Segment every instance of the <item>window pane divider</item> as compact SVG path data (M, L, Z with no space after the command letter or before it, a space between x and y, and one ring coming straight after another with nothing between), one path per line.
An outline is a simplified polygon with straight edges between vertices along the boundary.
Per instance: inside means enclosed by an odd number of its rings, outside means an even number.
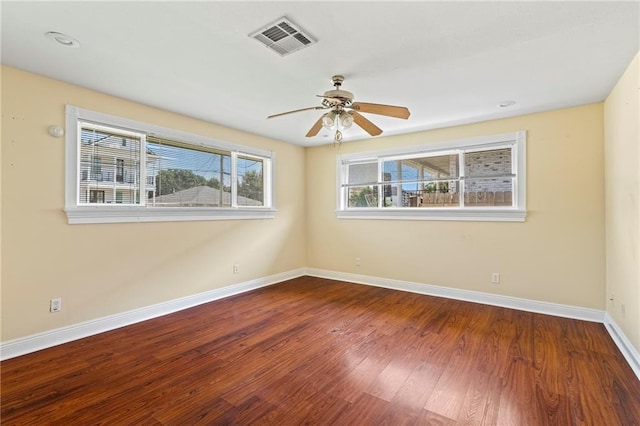
M517 174L510 173L512 174L506 174L484 175L479 175L461 176L460 178L461 180L482 179L486 179L507 178L515 178Z

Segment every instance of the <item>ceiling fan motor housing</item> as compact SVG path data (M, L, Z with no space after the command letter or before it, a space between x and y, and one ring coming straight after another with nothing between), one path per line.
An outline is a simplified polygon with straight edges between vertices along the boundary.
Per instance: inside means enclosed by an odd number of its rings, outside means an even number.
M328 99L335 99L344 104L347 105L351 103L353 99L353 94L348 91L338 89L336 90L332 90L324 92L323 96Z
M329 101L332 106L340 105L342 106L346 106L350 105L353 100L353 95L350 91L342 90L340 88L345 78L341 75L334 75L331 80L336 90L332 90L324 92L323 97Z

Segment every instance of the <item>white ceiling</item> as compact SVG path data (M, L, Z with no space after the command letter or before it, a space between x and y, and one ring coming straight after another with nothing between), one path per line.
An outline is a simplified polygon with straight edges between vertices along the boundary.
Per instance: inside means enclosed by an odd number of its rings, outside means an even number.
M329 78L336 73L346 76L342 89L354 92L356 101L408 106L412 116L407 120L364 114L384 131L384 136L603 101L639 49L640 2L393 2L335 1L237 2L16 2L2 1L2 64L207 121L304 146L332 143L333 134L324 129L314 138L303 137L322 111L307 111L267 120L267 115L320 104L316 95L333 88ZM284 15L317 39L317 43L283 58L247 36ZM81 48L66 48L45 37L47 31L61 32L80 40ZM356 126L344 131L346 141L370 137ZM509 99L518 102L510 108L500 108L496 105Z

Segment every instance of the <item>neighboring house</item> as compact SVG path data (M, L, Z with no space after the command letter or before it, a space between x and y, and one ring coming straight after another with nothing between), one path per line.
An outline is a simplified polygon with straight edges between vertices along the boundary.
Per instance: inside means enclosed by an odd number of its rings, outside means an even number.
M152 151L147 150L147 172L142 185L139 168L141 140L134 135L118 134L112 134L100 129L83 127L81 133L82 142L80 152L81 157L79 203L108 203L135 204L140 202L140 192L144 191L147 197L152 197L155 192L155 183L158 167L154 165L160 160Z

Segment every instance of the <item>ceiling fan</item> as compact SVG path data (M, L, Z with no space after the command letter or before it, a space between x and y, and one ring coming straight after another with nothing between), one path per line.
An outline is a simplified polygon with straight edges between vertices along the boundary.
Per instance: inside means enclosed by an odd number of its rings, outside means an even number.
M342 133L340 129L347 129L354 123L373 136L381 135L382 130L369 120L359 113L361 112L375 114L397 118L406 119L410 116L409 110L405 107L371 103L353 102L353 93L340 89L345 77L341 75L334 75L331 79L335 89L327 91L322 95L315 95L322 98L321 106L317 106L299 109L272 115L266 118L272 118L293 113L310 110L329 110L318 119L305 136L310 137L316 136L322 127L329 129L336 128L334 143L342 143Z

